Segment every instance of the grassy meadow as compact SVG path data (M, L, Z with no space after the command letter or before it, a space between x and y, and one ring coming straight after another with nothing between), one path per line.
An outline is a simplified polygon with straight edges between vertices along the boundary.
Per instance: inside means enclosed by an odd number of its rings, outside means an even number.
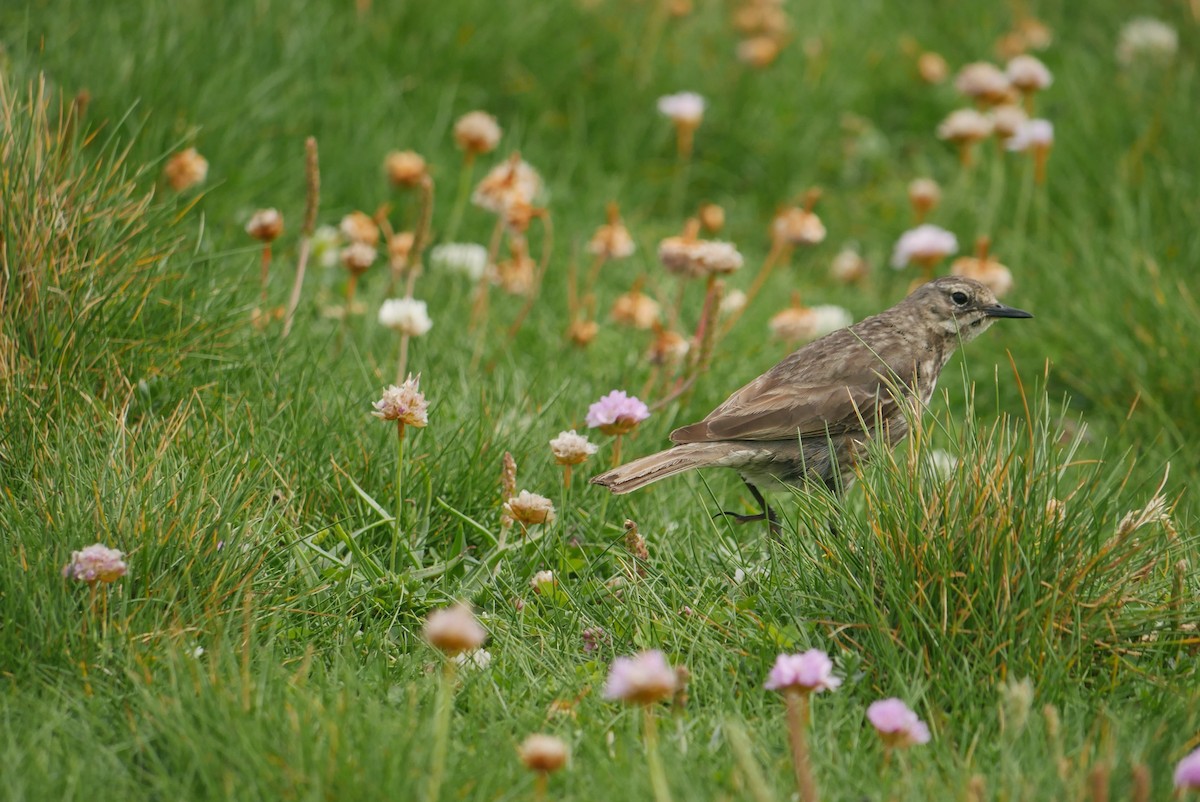
M788 3L778 59L759 69L737 59L739 2L635 0L393 2L202 0L11 0L0 7L0 799L19 800L524 800L539 794L516 749L530 732L552 733L570 745L570 765L549 778L546 799L656 798L637 711L602 697L612 659L655 648L690 674L686 691L658 710L659 753L674 800L791 799L795 789L782 697L762 688L776 654L824 649L844 684L813 699L808 745L824 800L1169 800L1175 764L1200 744L1197 515L1200 307L1199 22L1183 0ZM923 175L938 180L944 196L928 220L956 233L963 254L984 234L1015 280L1004 300L1036 317L999 323L952 359L914 437L866 463L848 494L778 496L782 535L712 515L756 510L732 471L692 472L620 498L586 482L613 462L614 437L586 430L600 451L565 479L547 444L614 388L642 397L654 411L620 446L623 460L647 454L796 347L772 336L767 320L793 302L842 305L857 321L900 301L918 273L888 266L896 239L914 224L906 187ZM349 271L313 255L288 337L282 333L306 215L306 138L319 147L319 226L361 209L403 232L420 228L421 192L391 185L382 165L390 150L422 154L434 189L428 244L492 242L498 217L467 202L454 121L477 108L496 116L503 139L472 165L471 186L516 150L545 179L527 240L541 283L531 298L490 286L485 317L472 280L431 261L413 285L434 326L407 344L407 364L429 401L427 428L408 427L401 459L394 426L369 414L396 374L401 339L375 319L389 288L387 249L354 287L361 313L343 316ZM656 335L612 320L613 301L638 285L689 338L705 317L705 282L680 285L657 261L657 248L706 202L725 210L718 238L736 243L746 265L723 279L726 293L749 288L771 251L772 216L816 186L826 237L779 264L733 326L709 317L712 357L683 390L646 356ZM1053 35L1038 55L1055 76L1035 107L1056 129L1043 184L1031 158L981 141L971 168L934 131L964 100L953 88L959 66L1000 57L997 42L1034 15ZM428 614L457 600L470 601L487 631L486 658L458 667L446 749L437 741L441 657L420 635ZM615 200L637 249L604 264L594 288L598 332L586 347L569 341L571 283L586 286L590 239ZM931 742L891 754L864 718L871 701L901 697L930 725ZM558 516L548 525L505 527L501 475L506 451L516 461L516 488L548 496ZM1154 16L1179 31L1174 56L1118 59L1120 29L1135 16ZM111 584L64 580L72 552L96 542L124 551L129 573ZM685 90L708 100L687 160L656 99ZM283 212L262 304L261 246L244 227L265 206ZM206 181L176 192L163 175L172 155L192 146L209 161ZM829 265L849 246L870 266L862 282L838 282ZM917 72L922 51L944 56L950 78L930 85ZM626 518L638 523L648 555L626 548Z

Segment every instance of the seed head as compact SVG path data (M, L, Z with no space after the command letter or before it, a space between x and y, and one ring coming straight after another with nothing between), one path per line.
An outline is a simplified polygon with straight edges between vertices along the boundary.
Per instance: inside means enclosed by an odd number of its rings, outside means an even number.
M552 502L546 497L523 490L519 494L507 500L504 505L504 512L515 521L527 526L552 523L557 516Z
M1047 151L1054 145L1054 130L1053 125L1050 121L1042 119L1032 119L1023 123L1007 141L1007 149L1011 151Z
M380 238L379 228L372 217L361 211L354 211L344 217L339 224L339 228L342 234L348 242L365 244L373 248L378 245Z
M568 750L566 744L560 739L551 735L539 734L528 735L519 748L519 755L523 764L531 770L546 773L551 773L560 769L566 764L568 757Z
M718 310L720 316L727 317L738 313L745 308L748 299L745 292L735 288L722 298Z
M407 297L403 298L386 300L380 308L378 318L381 324L399 333L414 337L422 336L430 330L433 324L428 314L426 302Z
M330 225L322 225L317 228L313 235L311 242L312 251L314 260L323 267L328 268L335 267L338 263L342 239L339 230Z
M686 356L690 349L690 340L677 332L659 327L648 353L648 360L651 364L662 365L677 364Z
M575 319L569 324L567 334L570 341L575 345L579 347L586 347L594 340L597 335L600 327L596 321L585 319Z
M395 232L387 238L387 248L389 264L394 271L401 272L407 270L409 266L409 259L415 239L414 233L410 231Z
M1006 141L1013 136L1029 118L1023 108L1015 104L1003 104L992 108L991 115L994 135L1002 141Z
M661 651L654 650L641 653L633 657L618 657L612 662L603 694L606 699L646 705L671 697L675 690L677 681L676 673Z
M485 640L487 633L479 623L471 609L466 603L461 602L453 606L436 610L431 613L426 620L423 631L426 641L445 654L452 657L459 654L480 648Z
M598 446L589 442L586 436L578 434L573 428L572 430L560 432L558 436L549 442L550 447L556 463L560 465L577 465L582 463L597 452Z
M908 186L908 197L918 221L922 219L939 204L942 195L940 187L936 181L930 178L923 177L912 180Z
M428 175L425 159L414 151L392 151L386 155L384 168L389 180L394 185L398 187L415 187L420 185Z
M1012 290L1013 278L1011 270L988 255L990 240L986 237L982 237L977 241L976 255L960 257L951 264L951 274L974 279L988 286L997 297L1002 297Z
M485 154L495 150L503 133L495 117L483 111L473 111L463 115L454 125L454 138L459 148L468 154L475 155Z
M106 548L102 543L96 543L81 550L72 552L71 561L62 568L62 575L66 578L89 583L111 583L128 573L128 565L123 561L124 553L118 550Z
M207 160L192 146L174 155L169 159L164 168L164 174L172 189L178 192L182 192L206 180L209 166Z
M383 420L396 421L401 424L421 428L428 425L427 400L419 389L419 376L414 378L410 375L400 386L392 385L385 389L381 399L374 403L372 415Z
M930 739L930 733L927 725L902 701L896 698L891 698L873 702L868 708L867 717L887 746L899 748L928 743Z
M266 243L272 242L282 234L284 229L283 217L276 208L260 209L254 213L247 224L245 230L252 237Z

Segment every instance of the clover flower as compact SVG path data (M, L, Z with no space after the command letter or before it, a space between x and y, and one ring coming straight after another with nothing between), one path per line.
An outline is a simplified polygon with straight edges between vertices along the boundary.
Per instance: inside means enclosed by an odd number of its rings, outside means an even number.
M424 640L450 657L481 648L488 634L479 623L469 605L461 602L453 606L436 610L430 613L426 620L423 630Z
M642 421L651 416L647 405L635 397L627 395L626 391L614 390L590 406L585 419L589 427L598 428L604 433L610 435L620 435L633 430Z
M1030 119L1020 125L1007 142L1007 150L1016 152L1046 150L1053 146L1054 140L1054 127L1050 121L1043 119Z
M492 654L483 648L476 648L468 651L460 652L453 657L454 664L461 668L473 669L481 671L489 667L492 660Z
M428 423L427 400L419 389L419 376L414 378L410 375L400 386L392 385L383 391L382 398L373 404L374 410L371 414L382 420L395 421L402 426L426 427Z
M842 248L835 256L830 265L830 276L842 284L853 284L861 281L866 277L869 267L866 261L854 247L847 246Z
M635 252L635 244L628 230L620 219L619 210L615 203L609 203L607 210L607 223L599 227L590 240L587 247L588 252L598 257L611 260L629 257Z
M734 289L724 296L721 300L718 310L720 316L725 317L740 313L745 307L748 301L747 294L743 291L739 289Z
M367 270L374 262L377 256L376 249L362 242L354 242L340 250L340 256L343 266L353 274L358 275Z
M597 452L598 446L589 442L586 436L578 434L575 430L561 431L557 437L549 441L550 448L557 464L566 466L581 464Z
M958 148L961 163L968 167L973 161L973 145L991 135L993 131L993 123L989 117L974 109L960 109L952 112L938 125L936 133L938 138L955 144Z
M530 586L538 595L553 589L557 581L553 571L549 570L542 570L535 573L530 580Z
M407 297L405 298L385 300L379 311L378 318L380 324L399 333L414 337L418 337L427 333L432 327L433 323L428 314L426 302Z
M1009 140L1025 123L1028 119L1028 115L1020 106L1013 104L1002 104L993 108L990 114L993 132L997 138L1003 141Z
M867 718L879 734L886 746L899 748L928 743L931 737L928 726L901 700L894 697L874 702L868 707Z
M842 679L832 675L833 663L825 652L817 649L811 649L802 653L789 655L779 654L764 686L768 690L781 691L787 689L796 689L806 693L816 693L835 690L842 684Z
M71 561L62 568L62 577L84 582L94 585L98 583L112 583L128 573L128 565L123 561L124 553L118 550L108 548L100 543L96 543L81 550L72 552Z
M657 649L640 653L632 657L618 657L612 663L603 692L604 699L647 705L671 697L675 690L677 682L677 674L667 661L664 654Z

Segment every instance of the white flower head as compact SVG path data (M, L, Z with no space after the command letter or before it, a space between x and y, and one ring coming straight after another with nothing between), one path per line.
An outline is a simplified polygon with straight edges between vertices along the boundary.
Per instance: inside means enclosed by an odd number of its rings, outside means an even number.
M1015 57L1007 63L1006 74L1012 85L1023 92L1039 91L1048 87L1053 83L1053 78L1049 69L1037 57L1027 54L1023 54Z
M954 234L935 225L924 224L904 233L896 244L892 259L892 266L897 269L903 268L914 262L924 265L933 264L958 251L958 243Z
M449 272L463 275L474 281L481 279L486 271L488 255L487 250L483 245L472 243L446 243L437 246L432 249L430 258L433 265Z
M342 243L342 236L337 227L326 224L318 227L313 234L311 241L311 245L313 257L317 264L324 268L333 268L339 264L339 256Z
M1043 119L1033 119L1025 121L1008 140L1007 147L1010 151L1046 150L1053 146L1054 140L1054 127L1050 121Z
M428 314L426 302L408 298L386 300L380 308L378 318L381 324L400 333L415 337L423 336L431 329L433 324Z
M1138 63L1168 64L1175 58L1179 45L1177 31L1170 25L1157 19L1146 17L1140 17L1132 20L1123 27L1120 34L1116 52L1118 60L1124 65L1128 66Z
M564 465L575 465L580 464L598 451L598 446L589 442L588 438L572 430L560 432L557 437L549 441L549 444L557 464Z
M693 92L681 92L660 97L657 102L658 111L678 125L696 127L701 123L706 107L705 97Z

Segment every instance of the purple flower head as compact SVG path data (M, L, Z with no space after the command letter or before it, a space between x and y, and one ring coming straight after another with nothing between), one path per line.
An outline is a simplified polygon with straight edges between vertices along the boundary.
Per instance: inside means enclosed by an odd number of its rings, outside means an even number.
M124 555L120 550L106 548L102 543L97 543L81 550L72 552L71 562L63 567L62 574L65 578L86 582L93 585L98 582L110 583L125 575L128 570L127 565L123 560Z
M1174 783L1176 788L1183 789L1200 789L1200 747L1183 758L1177 765L1174 775Z
M895 697L874 702L868 707L867 717L880 735L886 745L894 747L907 747L912 745L929 743L930 733L927 725L902 701Z
M826 653L817 649L812 649L803 653L788 655L782 654L778 656L765 684L765 689L780 691L790 689L796 689L806 693L834 690L841 685L842 679L832 675L833 664Z
M605 699L642 704L650 704L669 697L674 693L677 681L676 671L670 665L661 651L650 650L631 657L618 657L612 662L603 694Z
M649 417L650 411L644 403L635 397L630 396L624 391L614 390L590 406L586 418L587 425L592 428L598 428L604 433L610 435L621 435L633 430L642 421Z

